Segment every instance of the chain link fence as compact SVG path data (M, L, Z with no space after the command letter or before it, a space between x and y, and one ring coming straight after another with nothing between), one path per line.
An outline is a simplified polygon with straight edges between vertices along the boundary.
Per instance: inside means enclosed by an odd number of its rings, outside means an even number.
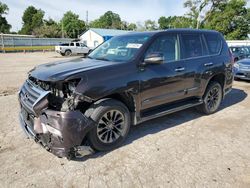
M72 39L66 38L35 38L34 36L30 35L18 35L4 34L0 34L0 36L1 46L0 51L4 52L13 51L29 51L48 50L54 50L54 46L55 46L61 43L67 43L71 41L72 41Z

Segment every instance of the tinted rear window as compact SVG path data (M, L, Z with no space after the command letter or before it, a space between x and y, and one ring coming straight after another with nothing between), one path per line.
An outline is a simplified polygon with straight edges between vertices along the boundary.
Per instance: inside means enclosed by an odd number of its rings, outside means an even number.
M67 43L63 43L58 45L62 46L69 46L69 44Z
M221 50L222 45L222 41L220 37L216 34L204 34L207 44L209 52L211 55L218 54Z
M183 34L182 37L182 41L184 49L184 54L183 52L182 58L188 58L199 57L203 55L203 51L201 38L199 34Z

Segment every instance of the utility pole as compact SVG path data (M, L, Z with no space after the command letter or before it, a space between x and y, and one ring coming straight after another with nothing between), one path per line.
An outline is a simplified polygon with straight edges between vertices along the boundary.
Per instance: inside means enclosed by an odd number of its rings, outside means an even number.
M64 38L64 30L63 26L64 28L63 23L63 19L62 21L62 25L61 30L62 34L62 38Z
M86 29L88 29L88 9L86 12Z

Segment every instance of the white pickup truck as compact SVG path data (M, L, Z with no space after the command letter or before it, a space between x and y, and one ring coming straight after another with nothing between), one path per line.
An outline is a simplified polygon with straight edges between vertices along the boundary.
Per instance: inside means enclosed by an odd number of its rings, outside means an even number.
M82 54L87 55L91 50L91 49L87 47L84 43L78 42L72 42L68 43L64 43L60 44L57 46L55 46L55 50L56 52L61 54L63 56L70 56L74 54Z

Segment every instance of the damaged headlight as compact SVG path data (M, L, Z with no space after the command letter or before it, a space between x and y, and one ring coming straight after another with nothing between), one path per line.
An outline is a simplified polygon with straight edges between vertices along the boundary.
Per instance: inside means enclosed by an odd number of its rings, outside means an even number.
M75 82L69 82L68 85L68 89L73 93L74 93L76 89L76 85Z
M70 91L71 94L75 93L77 85L79 84L80 80L81 79L76 79L68 81L64 84L66 84L66 88Z
M80 81L80 79L75 79L73 80L67 81L64 86L64 90L67 97L66 97L64 102L63 102L61 110L63 111L74 110L76 107L78 103L78 100L76 99L78 95L74 92L76 92L76 88Z

